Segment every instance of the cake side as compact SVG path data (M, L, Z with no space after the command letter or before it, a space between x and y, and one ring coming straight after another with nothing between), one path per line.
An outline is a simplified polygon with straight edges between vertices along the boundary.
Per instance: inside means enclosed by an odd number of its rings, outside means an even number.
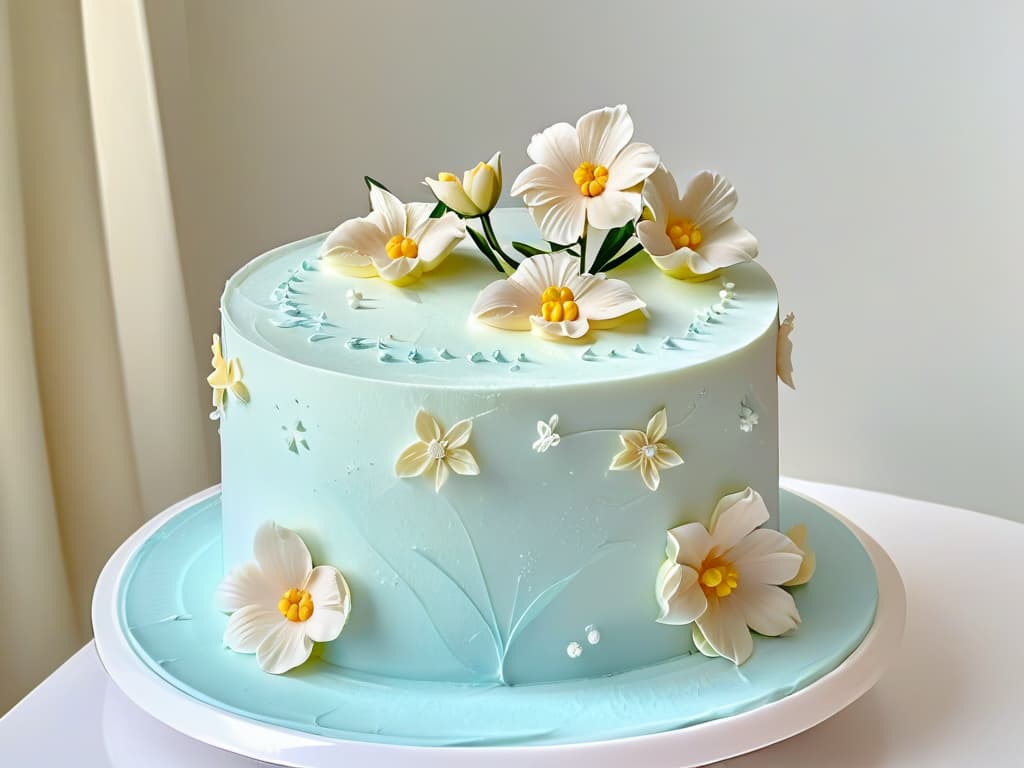
M750 486L763 496L777 528L778 479L775 288L756 265L742 265L722 274L737 296L697 337L640 353L602 333L601 344L619 344L622 358L583 359L589 346L570 346L571 355L553 357L538 382L508 370L515 364L456 359L432 363L382 363L376 358L401 343L392 338L385 349L358 350L345 346L348 330L322 342L299 341L334 355L332 368L293 359L231 315L237 297L225 292L224 350L241 363L252 397L244 407L230 407L221 423L225 571L250 559L256 529L269 519L300 534L318 563L341 564L356 606L341 638L324 646L324 658L350 669L413 679L530 682L610 674L672 658L692 650L689 629L658 624L653 582L665 548L665 531L687 520L707 523L718 499ZM438 494L432 477L397 478L394 462L417 437L413 421L422 408L445 430L468 418L473 427L467 446L480 470L476 477L452 473ZM646 485L640 472L610 470L624 433L643 430L662 408L666 416L665 442L682 456L684 464L660 469L656 492ZM654 278L644 295L652 307L692 319L690 287L664 278L648 264L636 266ZM301 248L253 268L270 270L270 283L303 264ZM310 271L299 290L323 279L344 296L345 277ZM340 359L369 359L372 375L362 376L338 370ZM538 422L548 425L556 414L557 445L543 448ZM447 378L442 385L415 379L424 367L438 368ZM475 333L470 321L454 317L450 335ZM704 294L717 295L717 284L698 286ZM589 627L597 630L598 645L588 644ZM568 651L574 642L587 651L575 657ZM632 339L629 329L616 329L616 338ZM737 347L738 327L750 337ZM349 312L347 317L373 317L371 312Z

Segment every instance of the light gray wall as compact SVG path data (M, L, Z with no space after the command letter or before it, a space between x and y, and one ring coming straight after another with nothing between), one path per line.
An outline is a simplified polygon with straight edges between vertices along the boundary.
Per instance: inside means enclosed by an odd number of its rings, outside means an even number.
M460 170L502 148L508 180L526 164L525 147L532 132L600 105L628 102L642 140L652 142L678 176L710 166L727 174L740 190L739 219L760 237L762 262L780 283L784 311L796 311L795 353L797 392L783 391L783 469L786 474L889 491L1024 519L1014 488L1024 456L1024 327L1017 297L1024 283L1020 222L1024 196L1021 13L1019 4L914 2L549 2L302 2L179 0L148 5L197 350L204 370L220 287L228 274L264 249L331 226L365 209L364 173L372 173L405 197L426 196L418 180L441 169Z

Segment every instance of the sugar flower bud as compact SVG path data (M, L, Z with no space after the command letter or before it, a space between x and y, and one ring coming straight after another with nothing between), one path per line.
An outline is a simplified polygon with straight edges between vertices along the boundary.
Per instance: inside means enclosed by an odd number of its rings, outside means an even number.
M488 163L480 162L472 169L465 172L461 181L454 174L446 172L439 173L437 179L426 178L425 181L439 201L443 203L450 209L466 217L476 217L489 213L496 205L500 197L502 189L502 178L500 152L496 152Z

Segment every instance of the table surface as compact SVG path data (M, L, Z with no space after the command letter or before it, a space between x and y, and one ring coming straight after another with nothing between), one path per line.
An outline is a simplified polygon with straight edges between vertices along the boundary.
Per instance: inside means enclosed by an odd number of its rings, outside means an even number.
M1024 629L1024 578L1020 565L1024 544L1024 525L964 510L867 491L787 479L785 486L820 500L854 521L886 549L901 572L907 591L908 614L903 648L879 684L844 711L809 731L754 753L718 764L730 768L764 768L768 766L904 766L1019 765L1024 746L1021 714L1024 709L1024 656L1018 648ZM7 765L73 765L77 768L136 767L237 768L262 764L214 749L177 733L140 711L109 681L91 642L78 652L0 720L0 763Z

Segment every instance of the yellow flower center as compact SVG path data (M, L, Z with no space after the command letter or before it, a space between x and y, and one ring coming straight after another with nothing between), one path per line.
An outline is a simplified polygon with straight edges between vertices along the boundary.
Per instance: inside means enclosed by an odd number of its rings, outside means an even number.
M712 592L720 598L727 597L738 585L738 579L739 575L734 566L728 563L722 563L708 567L706 565L700 572L699 580L702 587L709 596Z
M386 250L387 254L391 259L406 258L416 258L418 254L418 244L414 239L399 235L395 235L386 243Z
M676 248L688 247L694 248L702 242L702 234L699 228L689 219L684 218L678 220L670 221L666 229L666 233Z
M541 300L542 304L541 309L542 316L545 320L556 322L578 320L580 313L572 290L567 287L550 286L542 293Z
M600 165L596 166L588 162L582 162L573 173L573 180L579 188L582 195L589 197L599 196L607 187L609 172L607 168Z
M453 174L449 172L440 172L438 175L438 180L444 182L455 182L459 181L458 177Z
M288 620L294 622L303 622L309 619L315 609L310 593L304 590L293 588L284 593L278 604L279 612Z

